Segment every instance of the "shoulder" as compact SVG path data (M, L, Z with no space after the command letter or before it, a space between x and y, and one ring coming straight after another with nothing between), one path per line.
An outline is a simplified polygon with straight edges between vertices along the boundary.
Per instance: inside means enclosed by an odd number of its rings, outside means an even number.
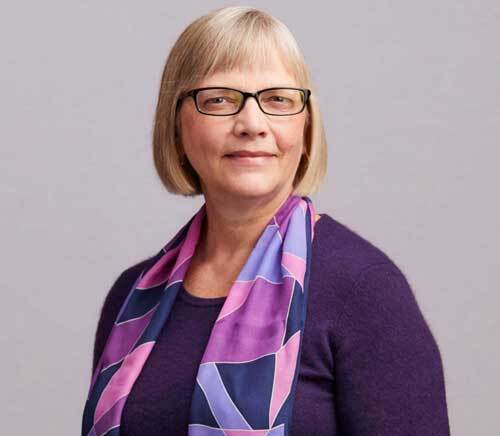
M345 224L327 214L322 214L322 218L317 223L315 227L315 234L313 242L313 254L314 260L325 267L330 266L326 269L342 270L346 276L356 277L365 269L374 265L381 264L389 264L394 268L399 269L394 261L380 248L364 237L363 235L349 227Z
M118 275L106 296L103 307L103 311L110 312L110 315L114 315L113 319L115 319L123 302L126 298L132 286L137 278L146 266L151 258L147 258L127 267Z
M103 350L108 336L111 331L112 327L124 301L127 297L135 281L147 264L150 258L148 258L133 265L127 268L120 273L108 291L100 310L100 314L94 341L93 364L92 369L96 367L97 361Z
M443 365L438 345L420 309L410 284L401 270L389 256L357 233L330 217L324 215L318 222L323 224L317 228L316 256L313 251L311 283L321 284L321 288L310 288L313 306L314 324L318 325L318 318L322 317L326 320L328 343L331 347L339 419L348 434L359 434L370 428L373 434L430 434L449 435ZM363 404L363 413L359 414L359 404Z
M415 293L406 276L398 266L381 248L377 247L362 236L328 215L323 215L318 222L313 248L310 288L310 302L316 318L323 317L328 324L333 346L337 355L363 354L365 349L369 355L374 353L382 359L391 359L402 355L411 356L433 366L433 370L439 372L441 363L437 344L430 328L418 304Z
M371 277L382 271L388 274L395 280L401 280L404 275L401 269L397 264L385 251L368 240L362 235L336 219L327 214L322 214L322 218L317 222L313 241L311 267L312 272L311 279L315 281L316 286L328 287L335 294L331 296L341 299L352 298L353 290L367 277Z
M326 214L322 214L322 218L316 224L312 251L310 289L315 293L319 305L328 309L328 317L336 325L350 318L357 322L368 317L375 323L378 311L405 309L412 312L415 317L421 316L413 292L403 271L389 255L360 234L334 218Z
M125 268L116 276L110 289L108 290L101 308L101 313L100 322L111 323L115 320L124 301L128 295L134 282L146 266L152 257L150 257Z

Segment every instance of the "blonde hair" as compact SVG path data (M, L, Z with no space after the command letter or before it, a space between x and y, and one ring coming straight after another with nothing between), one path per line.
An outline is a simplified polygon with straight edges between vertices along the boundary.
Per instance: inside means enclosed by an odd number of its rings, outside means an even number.
M248 67L260 62L265 63L274 50L278 51L286 69L291 73L301 88L309 88L312 92L307 105L308 115L304 135L305 152L299 163L293 183L293 193L297 195L309 195L318 190L326 172L327 158L327 145L318 103L304 58L292 34L283 23L267 13L251 7L243 6L234 6L217 9L197 19L186 27L177 40L169 53L163 72L154 121L153 136L153 156L156 170L163 184L169 192L186 196L193 196L202 194L199 176L189 162L181 163L183 152L176 126L177 101L180 94L196 86L198 82L216 72Z

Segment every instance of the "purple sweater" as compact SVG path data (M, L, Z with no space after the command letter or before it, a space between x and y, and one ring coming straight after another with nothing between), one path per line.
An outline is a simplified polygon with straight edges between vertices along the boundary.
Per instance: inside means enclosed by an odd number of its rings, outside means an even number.
M313 243L308 303L298 381L294 404L291 431L291 435L408 436L441 436L450 435L442 363L439 350L404 274L386 254L349 228L325 213L316 225ZM134 385L123 410L121 436L147 436L187 435L191 397L199 364L213 325L226 297L212 298L195 297L182 288L171 313L143 369ZM97 362L122 303L144 265L144 261L122 272L105 299L96 333L93 366Z

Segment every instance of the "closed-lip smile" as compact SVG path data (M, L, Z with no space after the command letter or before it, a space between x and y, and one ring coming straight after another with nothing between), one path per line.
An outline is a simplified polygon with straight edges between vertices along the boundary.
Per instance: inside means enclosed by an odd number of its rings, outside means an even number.
M275 154L263 151L254 151L244 150L240 150L238 151L237 151L225 154L225 156L230 157L270 157L275 156Z

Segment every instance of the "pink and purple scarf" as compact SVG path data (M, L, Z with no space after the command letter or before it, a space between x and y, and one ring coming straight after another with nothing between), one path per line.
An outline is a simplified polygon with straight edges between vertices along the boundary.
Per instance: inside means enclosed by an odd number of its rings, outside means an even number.
M188 432L190 436L268 436L288 435L299 369L307 302L312 240L314 236L315 213L312 201L307 197L290 195L266 226L234 283L215 322L199 366L191 404ZM120 434L121 415L128 396L155 343L160 331L169 315L198 242L206 209L204 205L150 261L135 282L121 308L93 374L83 415L82 436L116 436Z

